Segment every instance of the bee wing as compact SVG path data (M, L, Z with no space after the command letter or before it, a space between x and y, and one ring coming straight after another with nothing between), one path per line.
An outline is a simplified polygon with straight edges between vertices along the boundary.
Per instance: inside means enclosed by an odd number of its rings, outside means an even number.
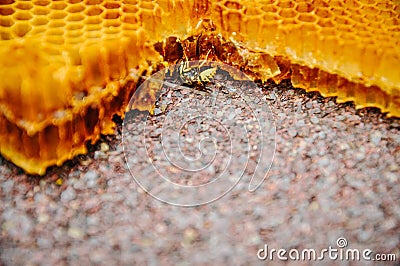
M210 80L211 79L216 75L217 67L213 68L210 68L205 70L201 72L199 76L200 76L200 80L203 82L209 82Z
M162 89L162 86L164 82L165 75L165 71L161 70L150 77L146 77L146 80L142 84L135 92L128 106L127 107L126 111L134 110L143 111L148 111L153 116L156 103L158 96Z

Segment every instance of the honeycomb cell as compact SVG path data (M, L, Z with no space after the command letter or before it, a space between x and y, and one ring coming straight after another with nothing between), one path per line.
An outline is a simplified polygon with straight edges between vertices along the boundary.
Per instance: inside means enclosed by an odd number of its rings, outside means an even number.
M388 18L392 18L399 19L399 15L394 12L395 11L387 10L389 11L384 11L380 12L380 15L379 15L383 20Z
M347 25L351 24L351 21L348 19L344 17L338 17L335 19L335 23L339 25Z
M94 36L101 36L102 23L94 23L97 21L92 21L92 24L89 24L85 25L85 34L89 34L93 37Z
M353 25L349 23L350 24L341 24L337 26L337 28L340 32L339 35L345 35L345 36L350 34L353 33L354 29ZM345 38L347 37L342 37Z
M323 0L315 0L314 2L313 0L313 5L317 7L324 8L328 7L330 6L328 2Z
M349 0L347 1L346 2L346 7L348 8L352 8L357 10L361 7L360 3L356 0Z
M108 20L104 22L104 26L107 27L119 27L121 24L122 23L118 20Z
M114 35L118 35L120 32L120 30L114 27L107 27L109 28L105 28L104 27L103 32L105 35L101 36L105 39L115 39L119 37Z
M19 22L15 24L13 28L14 28L14 32L16 36L21 37L25 36L32 28L30 24L25 22Z
M139 3L138 0L123 0L124 5L125 4L136 5Z
M88 0L84 3L87 5L97 5L102 3L104 1L102 0Z
M86 26L93 26L90 24L94 24L98 25L102 23L102 19L100 17L94 16L92 17L87 17L85 21L86 22Z
M115 10L106 10L102 15L103 18L106 19L116 19L120 17L120 15L119 11Z
M321 18L327 18L331 17L331 13L330 13L329 9L320 7L318 7L315 12L316 15Z
M293 10L294 9L288 8L284 8L279 11L279 15L284 18L294 18L299 14Z
M108 2L104 3L104 7L108 9L116 9L120 8L120 3L116 1L114 2Z
M240 21L242 20L242 16L241 12L234 10L230 10L230 11L227 15L227 19L228 21L232 21L232 23L228 24L227 23L228 29L226 29L230 32L240 32L240 27L237 27L237 25L240 25Z
M361 11L365 14L373 14L377 15L375 14L379 13L379 9L378 9L374 6L364 6L360 8L364 11ZM379 16L376 16L376 18L379 18Z
M67 3L61 2L53 1L50 6L51 9L59 10L63 10L68 7Z
M77 43L82 41L83 39L84 38L80 38L84 34L82 34L83 32L79 30L71 30L66 33L65 36L68 41L68 43Z
M1 5L10 5L14 3L16 1L12 0L3 0L0 4Z
M154 3L153 3L149 1L142 1L139 3L139 7L142 9L149 10L153 10L154 8Z
M53 11L50 15L49 17L52 19L56 20L57 19L63 19L67 17L68 13L66 11L60 10L55 10L57 11Z
M348 41L346 42L352 43L356 43L358 39L356 34L354 33L354 29L352 29L345 32L340 32L342 33L338 34L338 38L344 38Z
M51 1L45 0L35 0L37 1L33 1L34 5L42 6L46 6L50 4Z
M362 31L362 30L358 31L357 32L358 37L362 38L369 41L367 42L373 44L373 39L374 35L373 33L367 30Z
M378 2L377 4L376 2L376 7L380 10L384 11L389 10L393 10L393 5L391 3L383 2Z
M299 2L295 8L296 11L302 13L309 13L313 11L315 7L314 6L313 4L305 2Z
M14 23L14 21L12 17L0 17L0 26L7 27L11 27Z
M359 0L360 3L366 5L371 5L375 4L375 0Z
M316 23L320 26L324 28L327 27L334 27L335 25L336 24L332 21L333 20L329 18L325 18L323 19L318 19L320 20Z
M369 23L367 25L368 28L371 29L372 32L379 32L379 31L375 29L378 29L380 27L381 23L376 21L369 21ZM385 33L384 35L386 35Z
M45 25L48 23L49 23L49 19L45 17L35 17L32 21L32 25L34 26L38 26Z
M297 23L298 23L296 18L286 18L281 21L280 22L280 26L281 24L283 28L290 27L291 27L295 26L297 31L298 26L295 25L297 25ZM287 35L287 33L284 33L284 35Z
M354 24L368 24L369 21L362 16L355 14L354 14L349 17L350 22L351 21L353 21Z
M62 35L50 35L45 37L45 41L51 44L59 45L63 45L65 41L65 40ZM57 54L60 52L54 51L55 54Z
M92 6L94 7L89 7L85 12L86 15L91 16L96 16L100 15L103 11L103 9L101 7L97 6Z
M37 35L45 33L47 29L46 28L45 26L38 26L34 25L37 27L33 27L30 33L33 35Z
M229 9L237 10L241 10L242 9L242 5L238 2L232 1L226 1L224 4L225 7Z
M375 21L380 22L384 19L382 18L377 18L376 14L367 14L363 17L369 22L370 21Z
M68 6L68 8L66 10L71 13L76 13L81 12L85 10L85 6L84 6L81 4L76 4Z
M274 13L278 11L278 8L276 6L272 5L263 5L261 8L262 11L269 13Z
M84 28L84 25L80 23L77 23L73 24L67 25L66 29L69 31L72 31L79 30Z
M138 13L139 11L138 7L134 5L125 5L122 10L123 10L123 13Z
M66 17L67 21L80 21L84 20L85 17L81 14L77 13L71 13L73 14L68 14Z
M244 14L247 16L258 16L262 14L262 11L258 8L249 7L244 9Z
M122 36L128 37L131 36L131 35L136 33L140 28L138 25L139 24L131 24L125 23L127 24L123 24L121 28L122 28Z
M125 23L134 24L134 25L138 23L138 17L137 19L136 15L130 14L126 15L125 14L122 18L122 21Z
M295 6L295 1L281 1L276 4L276 5L281 8L294 8Z
M0 39L3 40L9 40L13 38L13 37L11 33L7 31L4 31L0 29Z
M76 4L81 3L84 1L80 0L69 0L67 1L71 4Z
M329 37L336 37L337 32L335 28L329 27L325 28L323 28L320 30L320 34L326 38Z
M30 12L24 11L26 12L20 11L19 11L14 14L14 18L17 20L28 20L32 19L32 16Z
M4 16L8 16L13 14L16 11L12 8L8 7L1 7L0 5L0 15Z
M50 13L50 10L48 8L40 6L34 6L33 10L33 14L36 15L46 15Z
M309 22L311 23L316 21L317 20L315 16L312 14L299 14L298 19L300 21L305 22Z
M24 10L28 10L32 8L33 7L32 3L28 2L17 2L15 6L17 9Z
M65 26L66 24L66 22L62 19L56 19L58 20L53 20L48 24L49 28L61 28Z
M337 16L345 16L347 15L347 11L341 8L337 7L331 7L330 10L331 13Z
M333 0L329 2L330 6L334 6L336 7L343 8L345 4L345 2L340 0Z
M56 36L54 35L62 36L64 34L64 30L60 28L52 28L50 29L49 29L47 33L49 35L51 35Z
M390 19L386 19L385 22L388 26L398 27L400 24L400 18L392 18Z

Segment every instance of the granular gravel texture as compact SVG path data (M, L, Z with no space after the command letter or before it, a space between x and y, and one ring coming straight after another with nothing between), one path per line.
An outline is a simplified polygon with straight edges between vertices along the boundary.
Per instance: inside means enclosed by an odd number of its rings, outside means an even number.
M400 120L386 117L374 109L355 110L354 104L336 104L334 98L323 98L318 95L291 88L287 81L279 85L269 83L263 86L263 92L275 119L276 129L276 149L274 161L266 179L259 189L252 193L247 190L247 184L240 184L225 196L215 202L197 207L179 207L160 202L142 190L137 184L128 170L124 157L120 122L115 135L103 137L99 144L91 147L88 155L78 157L60 167L54 167L42 178L27 175L4 159L0 157L0 264L7 265L266 265L284 264L295 265L399 265L400 233ZM328 247L337 248L338 238L345 238L348 249L370 249L375 253L394 253L397 257L397 262L331 260L326 257L324 261L279 261L276 256L273 261L260 261L256 253L267 244L269 249L301 249L312 248L318 251Z

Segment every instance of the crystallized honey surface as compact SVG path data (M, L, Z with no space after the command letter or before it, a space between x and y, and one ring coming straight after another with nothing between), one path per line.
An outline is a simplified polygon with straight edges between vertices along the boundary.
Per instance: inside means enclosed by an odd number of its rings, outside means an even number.
M114 125L111 119L114 113L122 116L139 76L145 72L149 74L163 62L171 63L181 55L178 48L182 47L191 58L202 55L191 55L190 44L193 39L199 42L204 54L211 49L210 58L231 64L262 80L290 78L294 86L316 91L325 96L337 96L339 102L354 101L358 108L374 106L393 116L400 116L400 6L398 1L351 0L347 1L173 1L169 0L153 1L108 1L92 0L48 1L44 0L24 1L0 0L0 150L3 155L30 173L43 174L48 166L62 163L78 154L86 152L85 141L96 141L101 133L110 134ZM156 49L161 42L162 48Z

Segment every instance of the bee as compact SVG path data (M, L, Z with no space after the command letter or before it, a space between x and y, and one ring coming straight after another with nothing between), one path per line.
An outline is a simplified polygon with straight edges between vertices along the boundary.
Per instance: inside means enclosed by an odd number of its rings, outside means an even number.
M206 54L206 59L201 62L198 66L191 67L188 59L185 54L186 60L179 65L178 70L179 77L182 82L192 87L200 88L207 91L206 86L207 82L208 83L213 79L217 72L217 67L204 66L206 62L208 56L211 50Z

